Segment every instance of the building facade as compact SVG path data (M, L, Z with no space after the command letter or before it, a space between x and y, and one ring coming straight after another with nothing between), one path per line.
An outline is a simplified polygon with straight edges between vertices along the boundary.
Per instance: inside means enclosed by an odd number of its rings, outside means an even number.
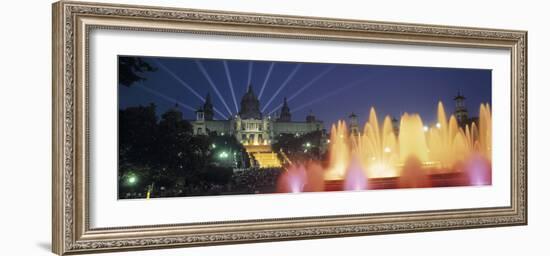
M214 120L214 111L210 96L206 96L203 106L199 107L196 112L196 120L191 121L193 128L194 134L199 134L206 135L214 133L218 135L232 135L245 146L269 146L274 143L279 135L284 134L292 134L298 136L317 131L324 131L323 122L317 119L311 112L304 121L293 121L290 108L285 97L279 115L275 116L266 115L260 111L260 102L253 91L252 86L249 86L247 91L243 96L240 103L240 110L238 114L227 120Z

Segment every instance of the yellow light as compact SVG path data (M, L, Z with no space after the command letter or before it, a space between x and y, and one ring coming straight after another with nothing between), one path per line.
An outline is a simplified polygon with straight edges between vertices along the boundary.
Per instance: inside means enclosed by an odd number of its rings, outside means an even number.
M389 165L381 163L374 163L369 167L370 175L373 177L381 178L382 177L394 177L398 175L396 169L393 167Z

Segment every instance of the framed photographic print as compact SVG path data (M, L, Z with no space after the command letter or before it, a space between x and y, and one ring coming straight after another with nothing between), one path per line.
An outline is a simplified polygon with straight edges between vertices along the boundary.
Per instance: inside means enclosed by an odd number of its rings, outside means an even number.
M319 18L61 1L53 5L53 252L60 254L189 246L488 227L527 224L527 32L507 30Z

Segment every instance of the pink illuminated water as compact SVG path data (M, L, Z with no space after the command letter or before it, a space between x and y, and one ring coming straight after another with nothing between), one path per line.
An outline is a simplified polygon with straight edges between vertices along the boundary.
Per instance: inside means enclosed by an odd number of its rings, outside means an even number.
M361 166L361 162L354 156L347 170L343 186L343 190L352 191L364 190L368 188L367 183L367 178L364 171Z
M290 193L296 193L303 192L306 184L307 177L306 173L306 169L303 165L292 166L285 172L279 177L277 192Z
M492 183L491 166L490 162L487 159L480 155L477 154L470 157L466 162L465 167L465 171L467 175L470 184L474 186L489 185Z

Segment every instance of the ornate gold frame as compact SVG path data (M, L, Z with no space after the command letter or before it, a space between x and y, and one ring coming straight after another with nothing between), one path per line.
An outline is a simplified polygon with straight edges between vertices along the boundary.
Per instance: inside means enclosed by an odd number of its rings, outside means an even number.
M360 235L486 227L527 224L527 31L519 31L350 20L243 13L137 6L116 5L62 1L53 4L53 247L53 252L60 254L206 245ZM371 214L240 221L101 229L90 229L88 219L88 195L87 191L88 157L88 34L92 29L111 29L218 34L263 37L296 38L311 40L337 40L348 41L507 49L511 51L512 114L511 119L511 205L507 207Z

